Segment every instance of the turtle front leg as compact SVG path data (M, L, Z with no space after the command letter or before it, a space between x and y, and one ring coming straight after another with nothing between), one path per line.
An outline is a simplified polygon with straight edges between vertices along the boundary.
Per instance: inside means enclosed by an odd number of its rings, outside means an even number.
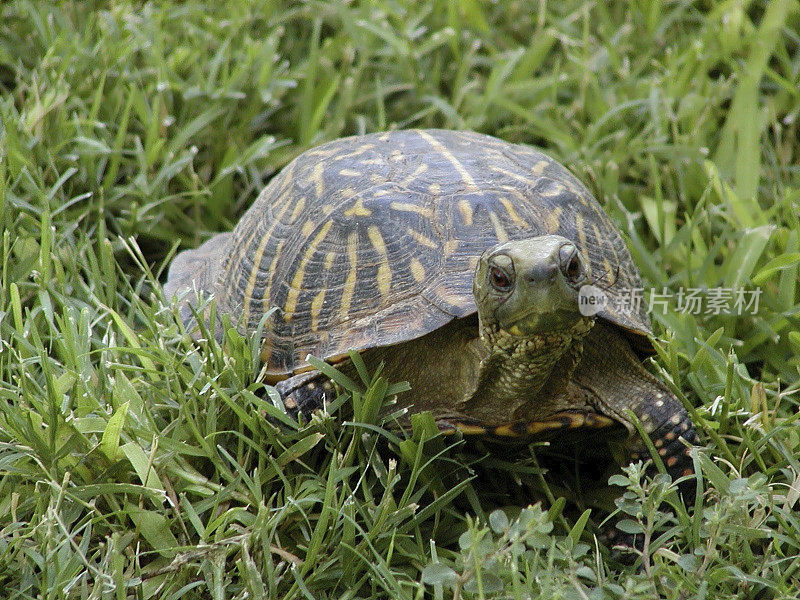
M296 418L298 414L302 415L307 422L315 410L324 408L325 404L335 398L335 392L333 386L329 379L318 371L309 371L289 378L276 384L275 388L280 395L288 414Z
M679 491L685 496L692 494L695 488L693 478L685 479L694 473L693 462L690 454L691 446L697 445L699 441L693 422L680 401L663 382L651 375L638 361L629 366L631 370L636 372L636 377L631 380L627 394L628 408L640 422L642 428L648 436L672 481L683 479L679 486ZM645 460L651 457L649 447L629 422L629 415L623 414L627 425L632 434L628 439L626 444L631 460Z
M656 380L661 390L654 389L654 385L646 386L648 389L637 389L634 396L637 401L631 406L631 410L641 422L643 428L650 438L668 473L674 480L693 474L694 470L689 448L686 443L692 446L697 445L699 441L695 428L688 414L680 402L661 382ZM630 436L628 446L632 460L646 459L651 455L645 442L637 436ZM685 481L680 486L681 492L688 493L693 487L690 481Z
M614 418L623 423L631 434L626 445L633 460L649 458L648 445L638 435L629 413L635 415L650 438L669 474L674 480L693 473L693 465L687 445L695 445L698 441L693 423L679 400L666 385L646 370L621 333L606 325L598 324L585 340L583 357L575 372L574 381L581 387L589 391L598 412ZM690 489L689 484L682 486L685 490Z
M689 446L697 444L698 438L692 421L679 400L665 384L646 370L621 333L605 325L598 324L585 340L583 357L575 372L574 383L589 392L590 401L598 411L623 423L630 432L625 444L632 460L649 459L650 453L647 442L641 438L630 416L631 411L641 424L673 481L683 478L678 489L685 499L690 499L695 489L695 479L689 476L694 472ZM621 531L614 522L603 535L609 546L639 547L642 541L639 537ZM651 472L655 472L655 466L650 466Z
M694 477L687 477L694 473L693 463L688 445L696 445L699 441L692 421L678 399L658 380L646 382L652 385L636 387L632 398L634 402L630 408L639 420L665 466L667 473L674 481L678 480L678 490L685 501L691 501L696 489L696 483ZM617 527L618 519L605 529L603 537L610 548L635 548L642 550L643 537L625 532ZM644 440L637 434L633 434L625 441L631 460L645 460L651 457L650 449ZM647 471L651 474L658 472L652 463ZM627 560L618 554L620 560Z

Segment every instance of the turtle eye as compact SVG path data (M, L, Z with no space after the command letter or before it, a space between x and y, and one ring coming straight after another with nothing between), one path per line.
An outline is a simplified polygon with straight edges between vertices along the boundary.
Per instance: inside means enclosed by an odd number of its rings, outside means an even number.
M574 282L583 278L583 268L579 253L574 246L565 245L560 250L561 268L562 272L567 279Z
M489 279L492 287L499 291L508 291L512 286L512 282L510 277L504 270L497 266L491 266L489 272Z

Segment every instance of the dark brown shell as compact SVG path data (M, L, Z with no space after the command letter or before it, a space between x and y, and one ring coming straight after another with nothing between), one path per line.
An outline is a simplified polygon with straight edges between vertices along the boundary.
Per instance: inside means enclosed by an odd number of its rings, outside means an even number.
M477 133L440 130L407 130L341 139L304 152L270 182L230 235L177 256L164 291L170 294L193 280L196 287L215 294L218 310L227 312L247 331L254 331L267 310L276 307L265 328L263 356L272 375L287 374L304 368L307 354L330 360L349 351L395 344L422 336L454 319L476 312L472 289L473 271L482 252L502 241L556 233L574 241L590 266L589 277L606 288L610 303L598 315L642 338L651 331L645 308L625 304L630 291L641 287L639 276L621 236L588 190L565 168L541 152Z

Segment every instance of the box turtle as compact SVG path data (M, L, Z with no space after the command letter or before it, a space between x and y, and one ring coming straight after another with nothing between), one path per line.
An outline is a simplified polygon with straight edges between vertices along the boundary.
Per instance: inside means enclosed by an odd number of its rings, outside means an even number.
M181 252L172 263L164 291L168 297L187 289L195 291L182 296L181 315L189 326L199 297L213 295L218 313L228 313L246 334L256 331L266 312L275 307L264 328L262 359L288 410L308 414L334 394L331 384L305 362L309 354L350 369L348 351L355 348L372 368L383 361L385 377L412 385L397 401L411 411L430 411L443 431L525 439L573 428L595 429L621 423L629 431L627 445L633 458L647 447L637 436L630 414L637 416L674 477L692 472L686 443L696 442L694 427L683 407L667 386L645 370L640 359L651 350L649 317L636 298L641 291L640 277L622 238L592 195L568 170L541 152L477 133L442 130L405 130L339 139L304 152L274 177L232 232L217 235L196 249Z

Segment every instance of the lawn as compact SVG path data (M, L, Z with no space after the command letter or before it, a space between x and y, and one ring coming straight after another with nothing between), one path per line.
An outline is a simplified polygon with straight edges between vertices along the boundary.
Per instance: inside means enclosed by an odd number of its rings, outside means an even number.
M14 0L0 3L0 595L11 599L156 598L626 598L797 598L800 584L800 10L793 0L668 1L374 0L370 2L112 2ZM191 341L160 289L173 256L232 226L275 173L306 148L346 135L409 127L470 129L538 147L564 164L591 189L625 237L650 294L658 354L650 365L691 410L703 445L693 453L699 486L695 497L679 499L672 484L634 463L601 487L587 491L565 466L527 450L513 460L437 435L431 420L420 416L406 437L381 427L380 407L395 383L371 376L343 391L342 410L300 426L277 409L261 376L258 341L227 328L223 343ZM647 533L650 542L638 555L612 553L598 537L616 497L628 529ZM729 310L716 310L710 300L727 296Z

